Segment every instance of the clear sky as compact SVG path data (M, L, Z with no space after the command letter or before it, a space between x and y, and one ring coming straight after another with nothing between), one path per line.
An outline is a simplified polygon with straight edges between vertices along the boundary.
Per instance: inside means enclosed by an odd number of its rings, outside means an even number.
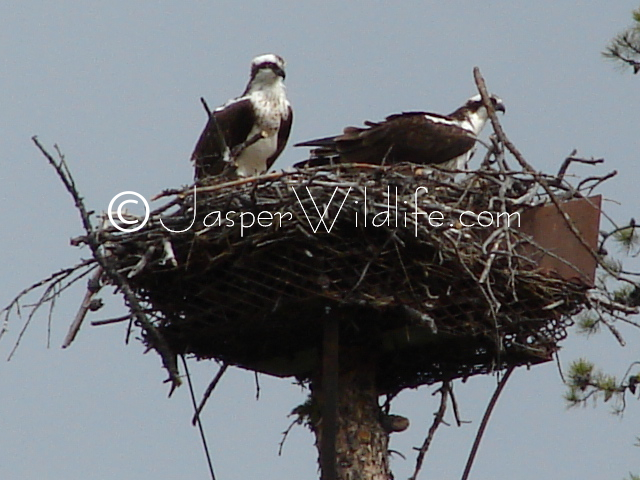
M0 8L0 188L2 228L0 235L0 304L5 305L20 289L89 253L70 247L68 239L81 233L79 218L62 186L29 140L36 133L45 145L60 144L89 207L102 211L117 192L133 189L149 198L163 189L187 184L193 176L188 158L206 119L198 98L203 95L213 107L243 92L252 56L274 51L287 59L287 87L295 112L291 143L339 132L342 127L404 110L451 111L476 92L471 69L479 65L491 90L502 97L508 109L503 122L508 135L536 168L553 172L574 147L581 155L607 158L597 173L615 169L621 173L602 188L608 211L621 222L637 215L637 163L640 150L640 76L622 74L598 55L610 38L629 23L637 0L563 2L499 1L460 1L348 2L331 0L307 2L220 1L3 2ZM191 407L186 387L169 399L158 356L146 354L136 340L125 346L123 326L84 327L70 350L58 348L83 296L83 284L57 303L51 327L51 347L47 349L47 313L36 317L13 361L0 364L0 479L109 479L208 478L197 430L190 426ZM554 364L516 370L496 409L471 476L475 479L621 479L630 471L640 471L635 436L640 435L639 406L632 400L623 420L609 414L608 405L567 411L561 397L564 389ZM260 377L260 400L256 402L253 374L238 369L226 375L203 415L219 480L267 478L302 479L317 477L312 434L301 427L294 428L280 458L277 454L280 434L289 425L288 413L306 397L291 381ZM472 423L440 429L420 478L459 479L482 413L497 380L491 376L454 384L462 416ZM393 411L411 418L410 430L393 436L392 447L408 458L392 457L397 480L409 477L415 463L412 447L420 444L438 404L432 386L401 394ZM561 355L562 364L586 355L620 375L637 356L638 332L624 330L630 345L622 350L608 334L590 341L569 338ZM217 368L212 362L192 367L198 390L204 389ZM0 355L7 356L23 323L14 317L0 346ZM122 302L115 297L88 321L122 315ZM283 168L302 158L305 152L288 147L274 167Z

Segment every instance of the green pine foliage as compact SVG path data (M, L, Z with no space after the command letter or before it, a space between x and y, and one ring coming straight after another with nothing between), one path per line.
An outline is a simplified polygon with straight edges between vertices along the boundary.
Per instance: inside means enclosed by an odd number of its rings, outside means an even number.
M615 376L609 375L595 369L595 365L591 362L585 359L580 359L575 361L571 364L568 372L567 383L569 390L565 395L565 399L570 407L574 407L580 405L584 405L591 398L594 400L601 397L606 402L612 399L614 395L621 394L627 389L627 385L623 385L619 383Z
M602 53L605 57L614 61L619 64L622 68L631 68L636 75L640 70L640 8L632 12L633 24L625 30L614 37Z
M639 242L638 234L637 234L635 225L620 230L614 233L614 237L621 247L625 253L630 254L633 249L637 249ZM635 224L635 220L633 223Z
M598 318L594 315L588 312L582 314L577 317L576 321L576 325L578 333L584 335L589 336L599 332L600 330L600 323Z

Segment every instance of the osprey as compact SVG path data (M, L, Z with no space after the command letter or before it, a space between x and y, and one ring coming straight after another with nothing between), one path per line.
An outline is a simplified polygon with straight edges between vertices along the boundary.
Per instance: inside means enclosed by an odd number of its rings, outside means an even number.
M469 160L478 137L488 118L488 113L479 94L468 100L465 104L448 115L443 115L425 112L405 112L389 116L382 122L365 122L366 127L346 127L341 135L303 142L295 145L317 147L311 151L311 158L294 166L298 167L324 165L333 161L339 163L354 163L389 164L408 162L425 165L437 165L442 167L455 169L464 168ZM504 104L499 97L491 94L490 99L495 110L505 112Z
M251 63L251 76L243 95L231 100L213 111L196 145L191 158L195 165L195 180L224 173L234 173L238 176L244 177L258 175L267 171L283 150L289 136L292 123L292 112L283 81L285 77L285 62L280 56L273 54L264 54L254 58Z

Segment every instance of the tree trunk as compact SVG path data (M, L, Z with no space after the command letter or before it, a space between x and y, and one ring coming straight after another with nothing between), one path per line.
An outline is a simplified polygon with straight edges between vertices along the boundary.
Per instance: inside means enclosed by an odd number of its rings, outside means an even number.
M388 457L388 446L389 434L381 424L381 411L378 405L378 395L375 384L375 370L374 363L368 360L363 350L347 352L341 348L340 353L340 375L336 386L329 384L326 389L320 380L313 381L311 385L312 402L316 407L318 412L324 412L325 399L331 398L331 388L336 388L337 398L337 413L335 446L336 480L392 480L393 476L390 471ZM311 427L315 435L320 460L328 452L323 452L323 434L326 423L321 419L316 422L312 422ZM323 472L323 480L329 479L327 472Z

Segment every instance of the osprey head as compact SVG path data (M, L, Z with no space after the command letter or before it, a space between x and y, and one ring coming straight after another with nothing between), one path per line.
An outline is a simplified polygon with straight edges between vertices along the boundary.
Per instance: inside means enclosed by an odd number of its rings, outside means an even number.
M472 111L477 111L484 106L482 100L481 95L477 94L472 97L465 102L465 107ZM499 111L505 113L506 109L503 102L500 97L494 94L490 94L490 101L491 101L495 111L497 112Z
M480 133L484 126L488 118L488 112L482 101L480 93L467 100L465 104L449 115L454 119L463 122L465 128L471 131L476 135ZM491 93L490 98L495 111L505 112L506 110L503 101L497 96Z
M274 81L278 78L285 79L285 62L283 58L274 54L263 54L254 58L251 63L251 81L257 80L265 82L269 80Z

